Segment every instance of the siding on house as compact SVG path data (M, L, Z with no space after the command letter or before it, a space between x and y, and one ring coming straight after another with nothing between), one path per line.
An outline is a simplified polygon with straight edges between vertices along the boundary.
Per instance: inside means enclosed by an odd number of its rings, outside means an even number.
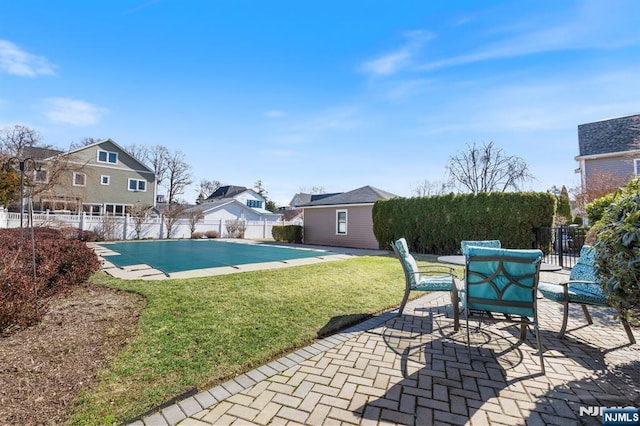
M582 182L583 187L589 187L592 179L600 175L618 177L624 182L637 172L635 160L640 159L640 114L635 114L578 125L579 154L575 159L579 162Z
M626 156L618 156L612 157L600 158L584 161L585 173L587 177L602 174L608 174L625 179L635 173L634 164L634 158Z
M305 208L304 215L304 244L311 244L355 248L374 249L378 249L378 243L373 232L372 205L356 206L345 206L337 205L332 207ZM336 233L336 215L339 210L347 210L347 235L340 235Z

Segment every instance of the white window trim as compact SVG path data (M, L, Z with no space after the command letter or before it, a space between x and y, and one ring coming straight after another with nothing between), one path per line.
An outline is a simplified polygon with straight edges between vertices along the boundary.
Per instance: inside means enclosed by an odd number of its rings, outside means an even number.
M100 180L101 185L106 185L104 186L110 185L110 176L108 175L101 175ZM105 179L106 177L106 181L105 183Z
M98 150L96 156L97 154L96 160L98 163L105 164L118 164L118 153L113 151L99 150ZM106 153L107 157L107 161L101 161L100 158L100 153L102 153L102 152ZM109 159L110 154L115 154L115 162L110 162Z
M635 158L634 161L634 171L636 175L640 175L640 158Z
M87 176L86 173L73 172L72 185L78 187L86 187L87 180ZM82 176L84 177L83 182L85 183L81 184L76 183L76 177L78 176Z
M143 179L139 179L129 178L128 177L127 186L128 191L135 192L146 192L147 190L147 181ZM145 182L144 189L144 190L137 189L139 188L139 187L138 183L142 181L142 182ZM136 181L136 189L131 189L131 185L130 185L132 181Z
M339 209L341 210L336 210L335 222L336 224L336 235L347 235L348 233L348 210L344 209ZM345 213L344 228L344 232L339 232L340 230L340 224L339 219L340 213Z

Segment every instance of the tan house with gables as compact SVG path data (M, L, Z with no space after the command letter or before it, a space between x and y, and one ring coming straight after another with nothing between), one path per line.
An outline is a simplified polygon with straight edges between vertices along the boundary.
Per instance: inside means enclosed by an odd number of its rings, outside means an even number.
M34 198L34 209L43 211L100 214L124 215L132 205L142 203L155 207L156 193L155 173L145 165L130 155L127 151L110 139L106 139L68 152L37 148L30 148L28 154L36 160L40 166L40 170L35 172L34 181L37 189Z
M373 231L373 221L372 212L375 201L397 197L397 195L370 186L366 186L344 193L340 193L297 206L304 210L304 219L303 242L308 244L367 249L378 249L379 245Z

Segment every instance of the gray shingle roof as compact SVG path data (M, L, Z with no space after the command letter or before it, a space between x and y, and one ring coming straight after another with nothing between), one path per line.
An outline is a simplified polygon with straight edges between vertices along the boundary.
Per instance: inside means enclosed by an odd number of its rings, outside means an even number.
M212 200L222 198L229 198L239 193L246 191L248 188L241 186L225 185L227 186L222 186L217 189L210 196L205 199L208 200Z
M388 199L398 197L397 195L371 186L365 186L351 191L334 195L313 201L303 205L301 207L338 205L355 204L372 204L381 199Z
M626 116L578 125L579 155L583 156L612 153L636 150L640 149L640 114Z

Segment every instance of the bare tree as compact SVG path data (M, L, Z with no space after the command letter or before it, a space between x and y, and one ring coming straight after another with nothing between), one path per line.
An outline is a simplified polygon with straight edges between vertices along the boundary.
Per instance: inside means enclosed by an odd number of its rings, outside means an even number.
M177 195L182 194L187 186L191 184L192 180L190 172L191 167L186 163L184 154L180 151L176 151L168 154L166 158L166 172L168 195L168 203L170 204L174 202Z
M86 146L94 144L104 139L100 139L91 137L83 137L77 142L72 142L69 147L69 150L73 150Z
M306 188L307 187L300 187L299 190L300 193L321 194L325 194L326 192L325 188L321 186L313 186L308 192Z
M510 189L518 190L520 184L534 178L523 158L505 155L502 149L495 148L494 144L491 142L480 147L475 144L468 146L468 150L450 158L447 168L449 175L450 185L460 190L467 190L475 194L486 192L504 192Z
M156 183L159 187L163 183L166 177L167 173L167 167L168 157L170 156L169 152L167 148L161 145L155 145L147 150L145 159L144 163L149 165L154 172L156 177Z
M187 208L187 206L183 204L169 204L161 208L161 212L163 216L166 229L166 237L167 239L171 238L174 230L174 227L178 220L183 214Z
M447 189L446 183L442 182L432 182L426 179L414 186L412 189L411 193L418 197L425 197L435 195L441 195L446 193Z
M190 231L192 235L194 234L196 230L197 222L203 219L204 215L201 211L196 208L188 212L187 215L189 222Z
M41 144L38 132L25 126L17 125L13 127L0 130L0 153L5 161L10 157L17 157L23 160L27 157L32 159L36 162L26 161L22 164L25 168L23 178L25 197L39 195L52 189L61 181L61 177L71 171L80 171L84 169L84 164L78 160L72 161L71 156L65 154L60 150L48 145ZM18 167L17 162L11 162L12 166Z
M127 152L133 157L141 163L146 164L149 162L149 148L143 145L131 144L124 147Z
M199 192L197 203L198 204L208 197L219 188L223 184L217 180L209 180L203 179L200 181L198 193Z
M24 157L24 152L25 148L29 148L37 145L40 141L40 136L37 131L21 125L16 125L12 127L3 128L0 132L0 153L7 156Z
M134 224L134 229L136 233L136 239L140 239L143 228L145 223L149 217L152 210L152 206L148 204L144 203L136 203L131 207L130 212L131 218Z
M584 185L573 188L570 190L576 202L576 210L582 215L586 214L585 206L589 203L608 194L615 192L620 187L625 185L628 181L630 177L624 177L600 170L596 170L588 176Z

